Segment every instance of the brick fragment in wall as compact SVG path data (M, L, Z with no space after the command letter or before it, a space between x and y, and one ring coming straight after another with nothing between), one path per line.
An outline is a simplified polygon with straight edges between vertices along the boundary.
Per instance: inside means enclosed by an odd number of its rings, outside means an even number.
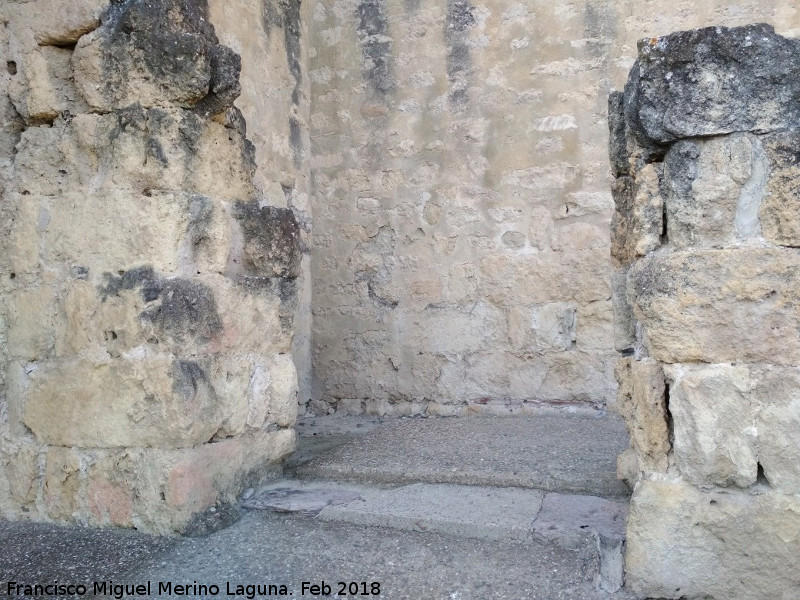
M651 359L636 360L631 356L619 360L615 368L615 375L619 385L616 402L611 408L625 419L631 439L631 445L637 456L637 468L649 473L656 472L666 473L668 465L668 455L671 449L671 444L665 393L665 381L662 365Z
M638 482L632 498L628 519L626 565L626 584L637 596L651 598L735 598L743 600L762 600L766 598L792 598L800 584L797 568L797 548L800 543L800 501L797 496L784 494L768 489L735 493L725 489L700 490L684 482L645 481Z
M676 365L664 365L664 372L670 382L669 408L674 428L674 451L677 466L685 480L696 485L713 485L746 487L756 482L758 466L756 442L755 412L751 404L752 384L748 367L725 365Z
M727 136L697 140L681 140L671 146L665 157L664 180L667 238L672 248L712 246L728 246L759 235L758 210L765 192L767 173L766 157L758 137L747 134L734 134Z
M778 36L771 25L757 24L740 27L711 27L675 33L657 38L644 39L639 42L639 58L632 70L625 92L626 121L642 144L664 144L679 139L749 131L762 133L790 129L800 120L800 41Z
M187 3L176 0L135 1L113 6L105 14L102 26L81 38L76 46L73 63L76 86L95 111L119 110L134 103L147 107L168 104L195 109L202 115L217 114L229 108L241 90L238 79L241 66L240 57L229 48L219 45L213 27L208 21L206 1Z
M644 331L650 356L665 363L702 361L707 362L769 362L785 365L800 365L800 316L795 300L800 270L800 255L792 249L744 247L737 249L684 251L661 255L652 255L638 261L632 266L628 276L628 297L632 300L635 316Z

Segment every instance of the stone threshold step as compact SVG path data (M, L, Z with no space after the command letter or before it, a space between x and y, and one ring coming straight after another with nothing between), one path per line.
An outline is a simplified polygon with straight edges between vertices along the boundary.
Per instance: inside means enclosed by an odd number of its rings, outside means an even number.
M594 496L566 494L521 488L418 483L393 487L382 487L314 481L285 480L272 483L242 500L243 508L299 513L322 520L411 531L437 533L475 539L528 541L534 543L549 543L581 553L586 561L594 563L597 587L605 591L617 591L623 584L623 558L627 503L617 502Z
M616 476L616 457L629 446L627 431L621 419L613 415L595 415L542 414L535 416L506 417L410 418L384 418L379 421L322 417L297 423L300 434L298 451L285 463L284 474L295 479L347 482L370 485L423 483L526 488L627 500L631 492Z

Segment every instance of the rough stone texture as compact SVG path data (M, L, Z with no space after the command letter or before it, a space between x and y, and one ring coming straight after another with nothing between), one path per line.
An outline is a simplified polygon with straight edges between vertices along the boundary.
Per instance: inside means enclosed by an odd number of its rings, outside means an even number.
M797 496L781 494L764 488L750 493L735 493L722 489L703 491L685 483L667 483L641 481L631 502L628 521L626 566L627 570L626 585L641 597L677 598L730 598L760 600L764 598L788 599L795 596L800 580L797 569L797 549L800 542L800 503Z
M771 362L779 364L800 364L800 338L797 327L800 318L796 301L800 270L800 254L790 249L763 248L684 251L660 255L652 255L639 261L631 268L628 278L628 295L632 300L636 317L646 331L650 356L667 363L700 361L720 363L728 361Z
M613 284L617 347L627 355L618 362L619 406L631 434L631 448L618 458L618 476L634 487L628 530L627 582L640 597L697 600L729 598L790 598L796 595L800 524L798 446L800 431L797 366L800 362L797 299L800 254L796 248L798 170L796 124L800 109L798 100L800 43L776 35L767 24L736 28L708 28L642 40L622 100L618 93L610 98L610 156L617 189L615 245L619 267ZM637 214L633 191L641 180L650 181L653 165L663 169L664 234L659 248L651 245L638 254L627 241Z
M642 40L639 44L639 58L631 73L631 78L625 92L625 108L628 125L646 142L665 143L678 139L750 131L761 133L792 128L800 117L800 41L777 36L770 25L760 24L736 28L714 27L676 33L661 37Z
M698 485L709 484L746 487L756 482L757 475L756 428L750 402L751 383L749 369L744 366L716 365L701 366L667 365L664 372L670 380L670 412L674 425L674 448L676 463L686 481Z
M295 217L289 198L295 197L294 173L304 174L290 151L286 172L257 173L256 158L264 154L264 138L278 141L282 132L261 120L256 124L259 145L247 140L244 116L233 104L240 93L240 54L218 41L208 3L177 0L78 3L67 14L52 1L7 3L1 6L3 71L1 91L3 116L1 172L3 239L0 321L0 472L0 508L5 516L198 534L224 525L238 514L226 508L243 486L271 474L293 447L293 427L297 412L297 372L292 360L294 321L303 293L303 216ZM276 88L287 94L274 102L299 116L284 138L302 143L303 77L283 56L290 81L275 77ZM261 45L270 38L261 20L253 37ZM294 54L300 30L280 41Z
M640 468L648 472L666 472L671 444L665 393L665 379L662 367L659 363L651 359L637 360L631 357L621 359L616 366L615 373L619 386L617 402L611 407L625 419L631 438L632 447L637 457L636 470Z
M666 206L667 239L672 247L679 248L690 246L723 246L760 234L758 213L767 173L766 159L758 137L746 134L733 134L728 136L703 140L682 140L672 145L665 158Z

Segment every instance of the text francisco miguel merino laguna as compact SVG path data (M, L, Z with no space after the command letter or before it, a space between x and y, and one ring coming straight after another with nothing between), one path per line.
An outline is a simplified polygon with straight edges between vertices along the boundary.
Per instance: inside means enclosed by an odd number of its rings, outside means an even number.
M221 586L214 584L203 584L195 581L191 583L176 583L168 581L160 581L135 584L118 584L111 581L83 584L55 582L34 584L6 581L6 594L10 597L18 596L35 597L50 597L83 596L88 594L110 596L118 600L129 597L146 596L234 596L245 597L251 600L260 596L293 596L286 585L264 584L238 584L226 582ZM301 582L301 596L317 596L330 593L330 586L323 581L319 583Z

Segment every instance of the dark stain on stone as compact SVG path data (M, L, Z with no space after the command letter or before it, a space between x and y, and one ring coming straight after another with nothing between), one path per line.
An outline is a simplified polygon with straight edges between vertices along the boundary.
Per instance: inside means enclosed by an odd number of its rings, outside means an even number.
M393 73L392 42L389 36L389 27L383 0L360 0L357 9L357 32L364 62L364 77L377 94L386 94L397 88Z
M176 341L193 340L203 342L211 340L222 331L222 323L213 294L207 286L200 282L182 278L165 279L158 276L151 266L141 266L116 274L104 273L105 284L99 287L99 294L104 302L109 296L118 296L121 292L139 290L144 302L148 304L139 316L144 320L150 323L159 335L166 335Z
M300 262L302 257L299 226L291 209L271 207L260 207L255 203L240 202L236 205L234 214L240 225L244 239L244 245L241 263L245 275L265 277L283 277L294 278L300 276Z
M198 111L203 116L218 114L231 106L241 90L239 80L241 65L240 57L229 48L220 45L209 19L207 0L125 0L113 2L101 19L102 47L104 54L105 87L110 94L116 89L124 89L128 73L132 69L144 67L178 104Z
M173 365L171 376L173 380L173 391L181 396L184 400L188 402L195 398L199 394L207 394L213 397L214 391L206 373L200 365L194 361L178 360Z
M450 88L449 100L453 108L460 111L464 108L468 100L468 92L472 71L472 65L469 47L466 39L467 33L475 24L473 8L468 0L448 0L444 36L447 47L447 72Z
M147 146L147 156L155 158L165 167L168 165L168 160L165 154L162 146L160 142L156 139L152 137L148 139Z
M200 342L210 341L222 331L222 323L213 294L209 288L200 282L187 279L177 278L161 280L158 297L151 301L161 300L146 308L140 316L153 324L156 331L165 333L175 340L179 341L192 339Z
M584 24L584 37L588 39L587 51L590 56L597 57L605 56L604 45L610 40L614 39L616 35L616 22L613 16L613 12L604 7L600 9L589 2L585 3Z

